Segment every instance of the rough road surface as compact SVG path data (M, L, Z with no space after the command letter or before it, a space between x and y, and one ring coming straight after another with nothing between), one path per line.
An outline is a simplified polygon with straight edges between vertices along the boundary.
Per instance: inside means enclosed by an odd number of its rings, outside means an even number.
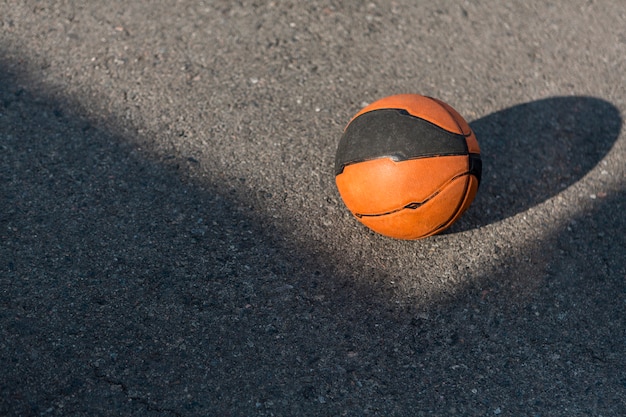
M568 416L626 416L626 105L626 9L622 0L490 1L159 1L0 1L0 416ZM447 233L420 241L396 241L372 233L356 221L344 207L334 185L333 160L343 126L364 105L387 95L410 92L430 95L448 102L469 120L482 146L484 177L475 203Z

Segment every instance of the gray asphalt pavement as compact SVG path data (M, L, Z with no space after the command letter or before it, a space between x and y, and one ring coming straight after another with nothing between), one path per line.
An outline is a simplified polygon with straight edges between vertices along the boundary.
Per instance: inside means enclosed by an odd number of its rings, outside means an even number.
M626 88L626 8L621 0L574 0L507 2L469 1L169 1L151 2L0 1L0 415L13 416L605 416L626 415ZM481 144L484 176L475 202L459 222L442 235L408 243L379 236L359 224L344 207L334 185L333 160L344 125L364 104L396 93L420 93L447 101L469 121Z

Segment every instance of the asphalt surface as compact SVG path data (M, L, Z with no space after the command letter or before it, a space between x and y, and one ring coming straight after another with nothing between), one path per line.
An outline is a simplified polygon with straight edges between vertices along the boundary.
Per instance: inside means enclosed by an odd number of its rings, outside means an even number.
M622 1L431 2L181 1L160 2L0 2L0 415L15 416L602 416L626 415L626 215L626 10ZM362 106L384 96L407 92L434 96L451 104L469 121L481 144L484 172L477 199L462 219L443 235L409 243L379 236L360 225L343 206L334 184L332 161L344 125Z

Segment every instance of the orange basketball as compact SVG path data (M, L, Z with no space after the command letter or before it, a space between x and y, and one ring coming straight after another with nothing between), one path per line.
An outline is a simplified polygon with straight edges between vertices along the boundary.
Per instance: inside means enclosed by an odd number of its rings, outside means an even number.
M335 165L336 183L340 194L347 207L361 223L381 234L398 239L417 239L433 235L444 230L454 223L471 204L479 186L482 166L478 142L468 123L449 105L439 100L415 94L402 94L384 98L365 107L354 116L345 129L337 150Z

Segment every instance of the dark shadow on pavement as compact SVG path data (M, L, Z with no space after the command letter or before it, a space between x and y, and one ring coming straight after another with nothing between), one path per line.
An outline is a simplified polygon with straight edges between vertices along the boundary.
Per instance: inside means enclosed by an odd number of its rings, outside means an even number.
M289 405L293 415L303 415L329 389L338 378L349 384L349 376L328 362L336 350L357 348L342 329L368 310L373 318L389 314L377 301L383 292L360 286L351 278L334 274L332 261L305 249L291 246L249 203L210 183L202 187L185 182L177 167L187 161L154 161L141 152L135 142L107 119L104 128L80 113L81 106L70 98L50 98L49 91L33 86L17 64L12 72L0 63L0 326L0 415L247 415ZM311 367L323 369L322 374L312 374Z

